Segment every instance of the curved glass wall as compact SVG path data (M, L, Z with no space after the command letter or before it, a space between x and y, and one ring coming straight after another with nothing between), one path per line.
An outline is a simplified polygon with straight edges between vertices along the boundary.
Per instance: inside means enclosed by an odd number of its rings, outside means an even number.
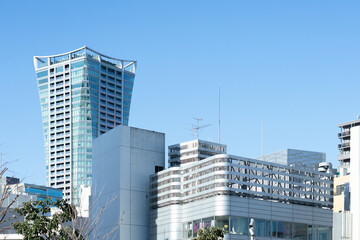
M294 223L282 221L259 219L254 218L255 225L254 232L257 237L268 237L271 239L283 239L306 240L331 240L332 228L324 226L303 224L304 223ZM232 216L215 216L211 217L187 222L183 224L183 237L186 239L190 239L197 236L197 232L202 228L211 227L215 226L224 229L225 233L233 235L249 236L249 224L251 218Z

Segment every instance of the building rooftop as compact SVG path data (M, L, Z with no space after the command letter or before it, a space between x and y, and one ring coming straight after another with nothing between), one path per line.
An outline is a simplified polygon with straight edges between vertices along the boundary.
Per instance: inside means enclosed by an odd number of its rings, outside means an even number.
M92 49L86 46L64 53L60 54L44 56L34 56L34 66L36 70L42 68L46 67L50 65L57 64L66 61L86 56L94 59L95 60L119 67L127 71L135 73L136 64L136 60L128 60L115 58L107 56Z
M341 127L349 126L360 125L360 119L358 119L348 122L339 124L338 126Z

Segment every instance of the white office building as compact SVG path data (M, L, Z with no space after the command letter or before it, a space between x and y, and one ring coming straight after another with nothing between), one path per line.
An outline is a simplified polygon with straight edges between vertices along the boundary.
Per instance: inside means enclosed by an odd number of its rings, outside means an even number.
M34 56L34 64L39 92L42 115L46 164L47 182L48 186L64 190L64 199L79 206L80 192L81 186L91 186L92 174L92 140L98 136L119 125L128 125L131 99L135 75L136 61L131 61L113 58L97 52L85 46L79 49L62 54L47 56Z
M181 149L191 148L195 159L199 151L206 152L204 148L209 147L210 156L175 166L151 176L150 189L150 240L170 240L191 239L196 236L198 229L210 226L216 226L225 230L226 234L224 239L250 239L249 232L249 220L254 218L256 239L293 239L316 240L331 240L332 226L332 212L333 202L332 191L333 177L332 173L318 171L317 166L313 168L304 168L266 161L240 157L227 154L224 145L198 140L180 144ZM171 145L169 149L169 161L175 162L172 149L177 145ZM324 156L324 154L311 152L314 156ZM213 149L220 150L219 154L213 155ZM191 159L190 152L187 157Z
M116 230L113 235L114 239L127 240L144 240L149 239L149 176L165 168L165 134L157 132L124 126L119 126L93 140L93 181L92 194L90 202L90 222L96 217L100 208L104 207L109 200L115 199L105 210L101 217L97 226L99 236L109 233L115 226Z
M356 120L340 124L339 123L340 132L338 135L340 142L338 145L339 152L338 159L340 163L337 174L334 180L334 223L333 236L334 240L345 240L343 239L351 240L360 239L360 206L359 208L360 200L360 119Z

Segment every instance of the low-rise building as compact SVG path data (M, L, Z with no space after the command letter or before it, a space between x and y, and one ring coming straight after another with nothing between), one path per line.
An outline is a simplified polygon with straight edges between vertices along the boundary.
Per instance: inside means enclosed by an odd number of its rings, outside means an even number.
M196 236L198 229L210 226L216 226L224 229L226 234L224 239L249 239L249 220L254 218L256 239L305 239L330 240L332 229L332 212L333 202L332 191L333 177L332 173L319 172L316 163L313 168L304 168L260 160L229 155L225 152L179 165L157 173L151 176L150 189L150 239L168 240L191 239ZM202 143L200 139L195 143ZM193 152L200 150L195 148Z
M0 180L0 189L3 197L4 190L11 191L11 193L6 197L2 203L1 207L1 211L5 209L10 206L5 217L0 225L0 229L2 230L0 234L0 239L14 239L18 240L23 239L23 235L16 234L15 230L11 226L12 223L19 220L20 216L17 216L14 211L14 208L18 208L22 206L24 202L33 201L43 200L49 197L55 200L61 200L63 196L63 193L61 189L32 184L21 182L18 178L10 177L5 177Z

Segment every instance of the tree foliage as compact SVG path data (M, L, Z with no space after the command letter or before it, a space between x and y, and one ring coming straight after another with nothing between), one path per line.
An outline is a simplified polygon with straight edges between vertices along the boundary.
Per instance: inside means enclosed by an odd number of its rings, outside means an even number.
M223 238L224 236L225 231L223 229L216 227L208 227L204 229L199 229L199 231L197 233L198 238L194 238L194 240L218 240L219 238Z
M24 236L24 240L31 240L29 239L38 240L63 240L74 239L70 236L76 236L80 240L85 239L71 223L73 219L77 217L77 212L75 207L67 203L63 200L52 200L50 197L44 200L24 202L23 207L15 209L15 210L19 215L24 216L24 222L15 222L14 228L18 234L22 234ZM56 207L58 211L51 215L51 207Z

